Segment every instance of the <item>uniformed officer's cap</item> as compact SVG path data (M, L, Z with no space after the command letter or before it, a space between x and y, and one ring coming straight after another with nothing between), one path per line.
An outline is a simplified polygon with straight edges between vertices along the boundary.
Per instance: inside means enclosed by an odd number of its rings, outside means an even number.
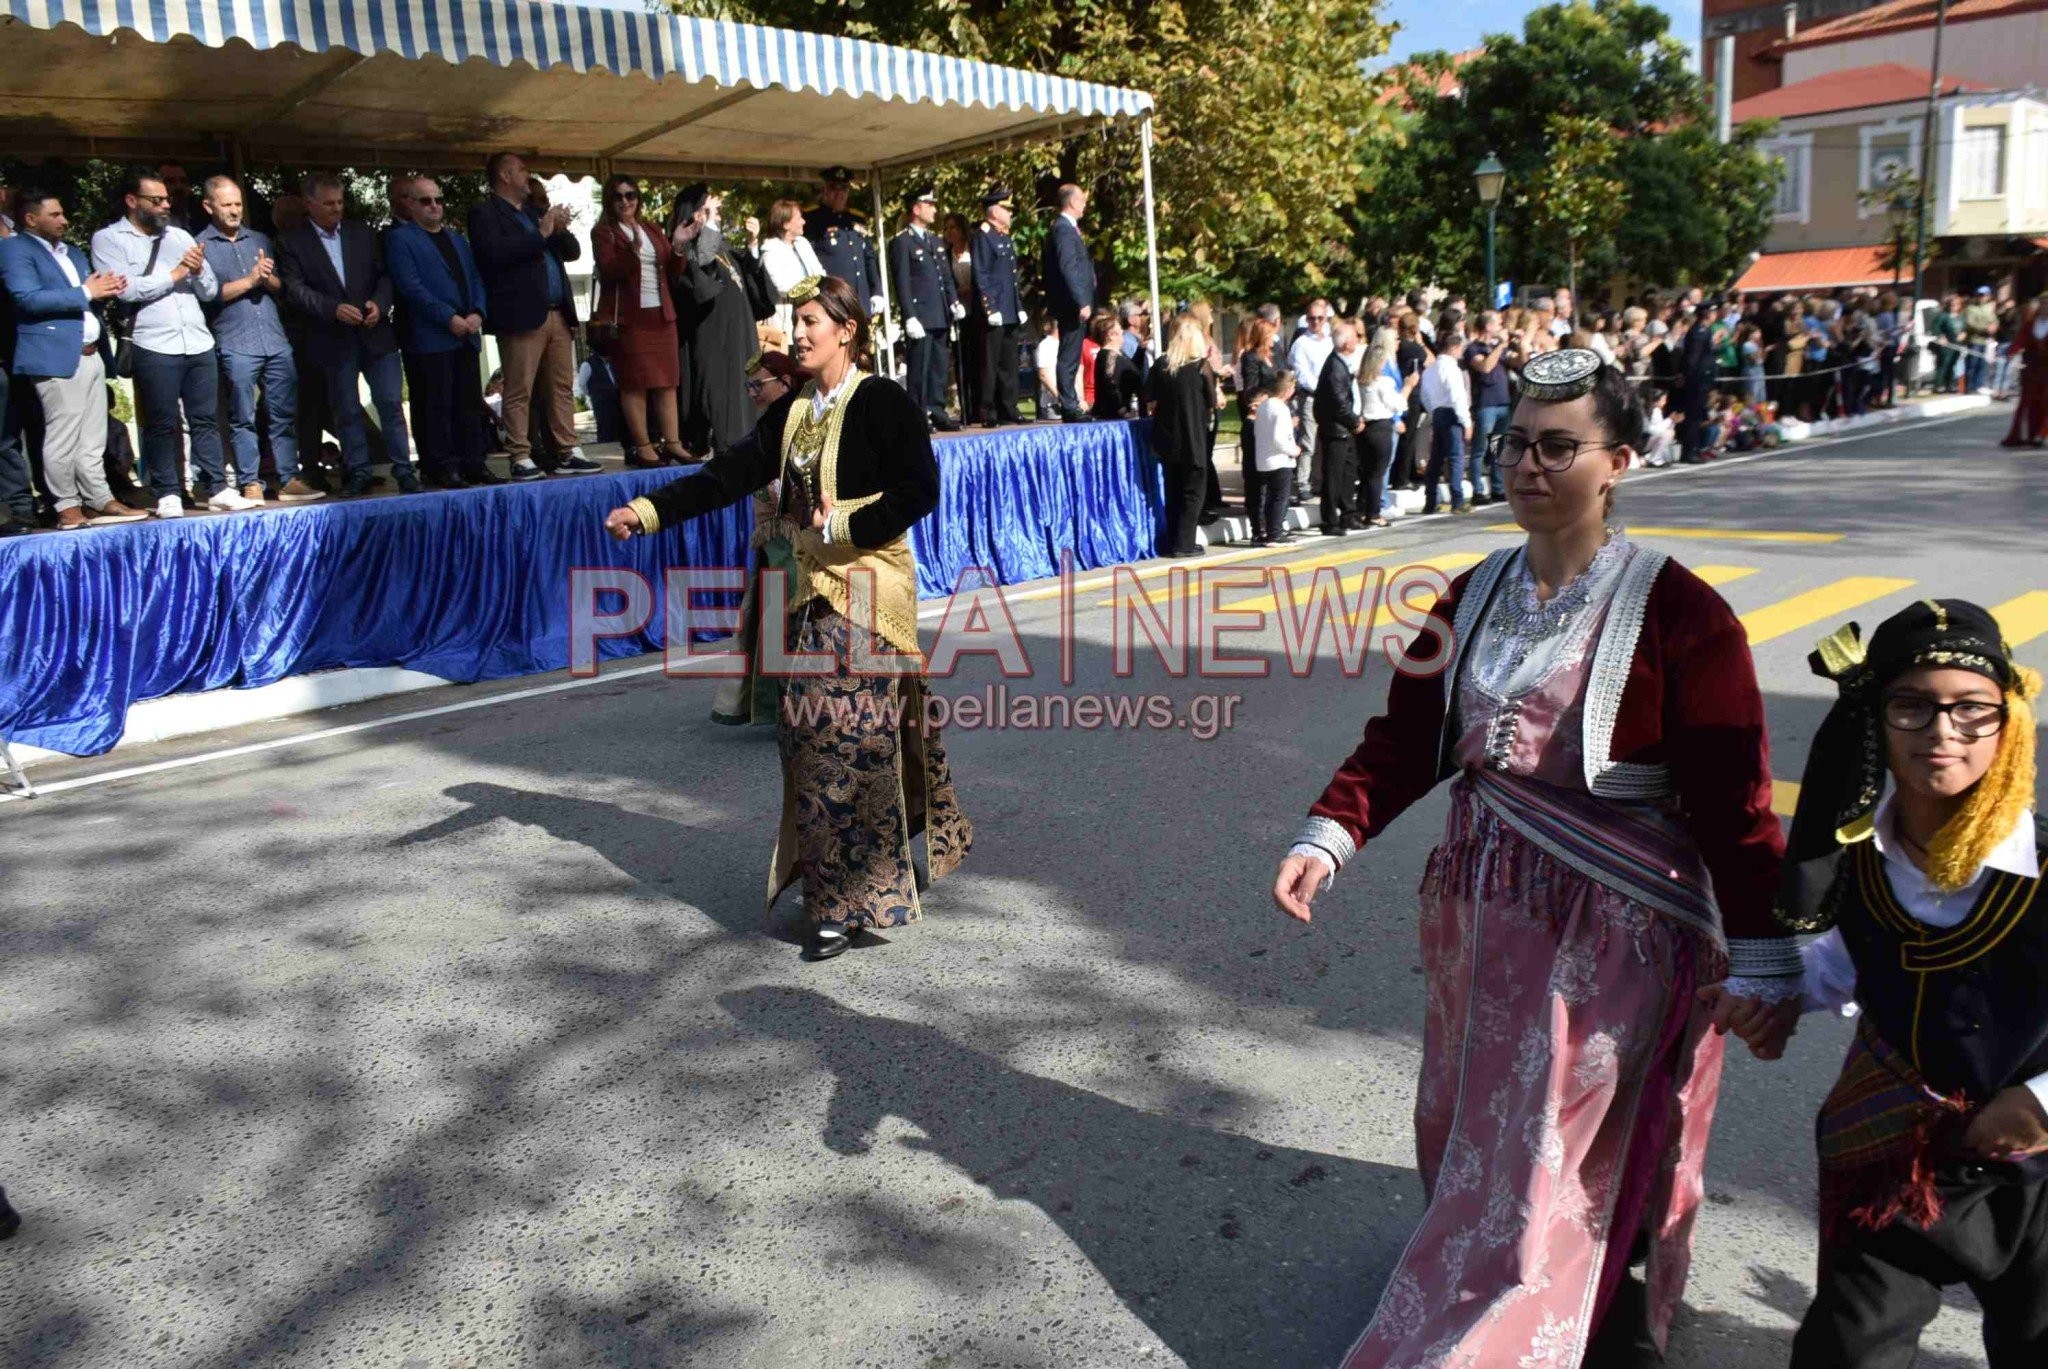
M1013 208L1013 192L1006 186L998 184L990 187L983 197L982 202L984 209L997 206L1007 209Z
M851 184L854 178L852 172L846 167L842 165L836 165L825 168L820 174L822 180L826 185L839 184Z
M906 192L904 199L904 205L906 210L919 203L928 201L936 203L936 189L934 184L927 183L922 185L913 187Z

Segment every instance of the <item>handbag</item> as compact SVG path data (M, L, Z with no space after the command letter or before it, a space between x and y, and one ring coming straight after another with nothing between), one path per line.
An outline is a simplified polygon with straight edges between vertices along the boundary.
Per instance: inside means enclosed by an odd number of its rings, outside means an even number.
M615 287L609 291L614 306L612 318L608 324L593 319L585 325L585 339L591 351L609 360L615 352L620 334L620 292ZM594 287L597 279L593 275Z
M134 371L132 332L142 305L117 301L106 309L104 331L114 349L109 372L114 378L132 378ZM161 232L153 242L142 276L152 275L164 241Z

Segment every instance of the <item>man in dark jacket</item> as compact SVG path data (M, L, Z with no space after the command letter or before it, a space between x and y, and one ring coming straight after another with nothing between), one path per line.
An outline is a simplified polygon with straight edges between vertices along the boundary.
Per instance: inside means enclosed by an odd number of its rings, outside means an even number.
M288 306L301 317L300 337L307 359L325 375L343 448L347 497L365 495L371 490L370 453L359 389L359 378L368 381L395 481L402 492L417 492L421 487L412 463L409 436L402 405L403 372L391 316L393 291L375 230L345 216L345 195L340 179L326 172L307 176L301 188L307 202L308 222L278 238L278 265Z
M504 382L502 418L514 481L538 480L544 474L583 474L603 469L581 453L574 424L574 331L579 323L563 263L578 259L581 249L569 228L571 214L565 205L538 211L530 202L531 177L517 153L499 152L486 163L491 192L468 216L469 241L486 291L485 327L499 338ZM550 470L537 463L533 456L529 408L540 403L554 447L564 455Z
M1357 441L1364 425L1360 412L1357 370L1361 360L1357 331L1349 321L1338 321L1333 328L1335 347L1320 373L1312 408L1320 447L1320 522L1323 535L1341 536L1356 527Z
M975 398L979 421L990 427L1023 422L1018 407L1018 365L1023 322L1015 246L1010 234L1013 208L1012 194L1006 186L992 186L983 198L984 220L971 238L970 251L978 308L974 315L983 347L980 394Z
M963 315L945 245L931 230L937 215L935 188L928 184L912 190L905 201L909 225L889 243L890 281L905 327L906 388L935 429L955 431L961 426L947 415L945 404L949 333L952 322Z
M1679 403L1684 412L1681 434L1681 463L1698 464L1706 459L1702 454L1707 442L1710 403L1717 363L1713 329L1718 317L1718 305L1702 304L1687 330L1681 347L1679 364L1681 385Z
M1045 239L1041 271L1050 311L1060 330L1056 373L1059 409L1064 422L1087 421L1077 391L1077 378L1088 321L1091 316L1096 282L1095 273L1077 222L1087 206L1087 193L1074 183L1064 183L1058 189L1058 212Z

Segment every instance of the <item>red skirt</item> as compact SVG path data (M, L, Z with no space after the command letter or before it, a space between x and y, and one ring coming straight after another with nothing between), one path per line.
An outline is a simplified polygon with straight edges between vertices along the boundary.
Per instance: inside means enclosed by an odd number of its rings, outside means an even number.
M679 384L680 370L676 325L672 320L664 319L660 308L627 308L618 310L619 338L611 358L619 388L629 390L654 390L674 388ZM607 307L600 312L597 322L611 322L611 310Z

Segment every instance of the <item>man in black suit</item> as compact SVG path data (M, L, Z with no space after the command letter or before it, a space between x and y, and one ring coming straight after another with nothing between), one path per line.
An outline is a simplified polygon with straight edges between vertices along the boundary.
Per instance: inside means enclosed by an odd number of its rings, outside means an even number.
M964 316L944 242L930 230L937 217L935 188L928 184L911 191L906 198L907 228L890 241L890 279L904 323L906 338L906 389L935 429L954 432L960 426L946 412L945 395L948 370L948 334L953 321Z
M1087 324L1092 312L1096 276L1077 222L1087 206L1087 193L1077 185L1067 182L1058 187L1058 213L1044 242L1041 273L1051 314L1060 329L1057 366L1058 404L1063 421L1086 422L1087 415L1080 402L1077 379Z
M469 240L486 293L486 329L498 337L504 382L502 418L514 481L533 481L547 474L583 474L603 469L582 454L576 432L573 388L575 369L574 332L579 323L563 263L579 259L581 248L569 229L571 214L565 205L538 210L529 193L532 180L521 156L500 151L486 162L491 194L469 211ZM537 402L559 460L551 468L535 459L530 409Z
M1021 294L1017 277L1017 256L1011 233L1013 201L1010 189L996 184L983 196L984 220L970 242L973 278L979 298L975 318L982 348L981 386L975 402L979 421L990 427L1022 423L1018 405L1019 344L1023 325Z
M309 222L278 237L278 264L288 306L299 315L305 355L324 375L343 447L347 497L366 495L371 490L370 451L358 380L368 381L395 481L402 492L416 492L422 487L414 470L402 401L403 367L391 318L393 291L375 230L345 216L345 194L340 180L329 173L307 175L302 185Z
M1337 321L1332 330L1335 345L1320 374L1312 406L1320 448L1318 467L1321 479L1320 522L1323 535L1342 536L1358 526L1356 506L1357 441L1364 425L1360 410L1358 369L1361 359L1357 330L1349 320Z
M1679 403L1683 410L1683 425L1681 431L1681 463L1698 464L1707 459L1701 454L1707 443L1707 428L1717 363L1717 352L1712 334L1719 317L1718 305L1704 302L1697 310L1683 340L1680 356L1681 387Z

